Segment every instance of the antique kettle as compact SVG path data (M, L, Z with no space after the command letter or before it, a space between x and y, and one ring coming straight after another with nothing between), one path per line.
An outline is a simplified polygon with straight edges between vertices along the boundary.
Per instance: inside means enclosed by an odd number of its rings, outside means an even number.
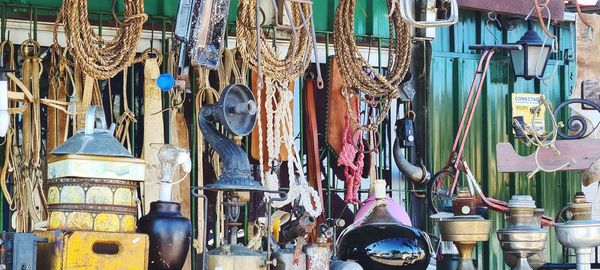
M429 238L425 233L417 229L403 224L389 211L385 194L385 181L379 180L376 186L375 191L377 202L371 206L364 217L356 219L354 223L345 229L340 235L337 247L337 254L341 260L354 260L365 269L373 269L384 270L401 269L422 270L428 267L433 252Z
M103 108L99 106L90 106L85 115L85 128L76 133L64 143L52 151L52 155L48 161L47 180L46 184L49 214L48 230L77 230L115 232L136 232L138 188L139 183L145 181L145 161L132 156L112 134L113 132L108 129Z

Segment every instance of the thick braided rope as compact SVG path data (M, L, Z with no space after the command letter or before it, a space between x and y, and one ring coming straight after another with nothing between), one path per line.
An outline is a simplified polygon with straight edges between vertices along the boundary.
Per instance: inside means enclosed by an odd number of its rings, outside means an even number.
M391 106L391 100L399 97L399 86L409 68L411 49L411 35L409 27L402 19L398 11L391 12L389 28L390 38L388 64L388 71L385 77L379 73L360 53L354 37L354 16L356 0L340 0L334 21L334 44L336 52L335 56L345 83L350 88L358 94L364 94L373 98L372 103L377 102L382 103L382 108L378 118L366 127L366 129L375 129L385 118ZM352 112L351 115L353 121L358 124L358 120ZM392 9L392 2L388 0L388 8ZM365 67L369 72L365 72Z
M293 19L293 24L297 33L297 39L290 33L289 47L284 58L280 58L279 53L270 45L272 44L261 31L260 44L258 45L256 34L256 0L241 0L239 6L239 15L237 19L236 33L237 41L239 45L238 49L245 62L249 63L251 69L258 72L259 65L263 65L263 71L266 76L283 83L293 80L303 74L310 63L311 51L313 46L311 33L307 32L305 27L302 27L303 23L301 9L304 14L312 16L312 9L310 4L306 4L291 2L291 12ZM261 63L258 63L258 50L257 46L260 46L261 59Z
M147 18L143 8L143 0L133 0L125 1L124 21L121 22L117 21L117 31L115 37L110 40L106 40L97 35L88 20L88 11L87 0L64 0L62 7L57 16L57 20L54 26L54 43L58 42L57 34L59 25L64 24L65 31L67 38L67 44L74 59L74 64L83 70L84 73L97 79L109 79L124 69L131 65L134 60L136 50L142 31L142 27Z

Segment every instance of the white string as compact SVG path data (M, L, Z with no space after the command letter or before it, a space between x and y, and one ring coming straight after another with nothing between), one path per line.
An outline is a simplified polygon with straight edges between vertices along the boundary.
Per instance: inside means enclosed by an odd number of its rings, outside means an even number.
M311 216L315 217L320 215L322 211L321 199L320 199L317 191L309 185L304 174L297 149L295 148L294 139L293 115L290 104L293 99L293 92L289 91L286 84L272 80L266 76L266 87L265 107L267 118L267 149L269 161L274 162L279 157L282 143L286 150L288 155L288 161L287 168L290 179L289 183L290 187L285 201L271 201L273 207L280 208L298 199L300 200L300 204ZM270 190L279 190L279 184L277 175L272 171L266 174L265 183ZM265 197L277 196L266 193Z
M553 106L542 94L539 101L538 110L532 115L531 126L523 126L514 118L513 122L518 129L525 134L525 137L527 141L526 145L533 145L537 147L534 157L536 164L536 169L528 174L528 179L532 178L540 171L551 173L559 171L577 162L573 158L568 162L554 169L548 169L543 167L540 162L538 157L541 148L550 148L556 156L560 156L560 151L556 149L555 144L558 134L558 130L562 125L562 123L558 123L553 113ZM534 119L536 115L539 116L541 111L542 105L550 116L552 127L552 131L548 133L544 134L545 130L539 131L536 128Z

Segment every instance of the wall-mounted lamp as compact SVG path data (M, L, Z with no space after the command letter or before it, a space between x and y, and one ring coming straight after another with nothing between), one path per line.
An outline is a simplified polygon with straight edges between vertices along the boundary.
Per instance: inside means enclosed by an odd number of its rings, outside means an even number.
M521 50L513 49L510 50L510 54L515 76L524 78L524 79L529 80L543 77L551 51L551 45L543 42L541 38L533 28L532 23L529 23L528 29L520 39L512 45L519 45L523 48Z

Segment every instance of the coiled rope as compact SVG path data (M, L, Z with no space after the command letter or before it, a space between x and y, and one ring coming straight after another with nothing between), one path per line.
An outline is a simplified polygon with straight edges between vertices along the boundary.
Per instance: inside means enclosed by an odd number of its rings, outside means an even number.
M411 49L411 35L409 27L402 19L397 8L391 14L389 28L390 38L388 64L386 77L380 73L361 55L354 36L354 19L356 0L340 0L334 21L334 44L336 52L335 56L346 86L346 100L351 89L357 95L365 94L374 100L367 103L381 102L381 111L376 120L361 128L367 130L375 130L385 120L391 106L392 100L400 97L399 86L409 68ZM355 113L349 113L356 124L360 124ZM387 0L388 8L393 9L392 1ZM352 110L347 101L348 109Z
M96 79L109 79L132 64L136 53L136 49L142 32L142 27L148 16L144 13L143 0L130 0L124 1L124 21L119 21L116 15L113 11L113 17L117 26L114 38L110 40L106 40L96 34L88 20L88 7L87 0L63 0L63 4L60 11L57 15L57 19L54 25L54 43L58 45L58 29L59 25L64 24L65 34L67 38L67 43L75 65L82 69L84 73ZM113 10L116 4L116 0L113 0Z
M284 58L280 58L279 53L270 45L271 43L265 36L261 30L257 28L257 22L255 14L257 14L257 0L243 0L239 2L236 32L238 49L244 61L249 63L251 69L257 71L261 77L262 75L260 71L264 72L264 75L282 83L288 82L295 79L304 73L310 63L310 52L312 49L312 35L307 31L303 21L302 16L307 16L312 14L311 5L293 2L291 2L292 32L297 33L294 35L290 35L290 45ZM310 24L310 20L307 20L306 24ZM258 36L260 40L257 41Z

